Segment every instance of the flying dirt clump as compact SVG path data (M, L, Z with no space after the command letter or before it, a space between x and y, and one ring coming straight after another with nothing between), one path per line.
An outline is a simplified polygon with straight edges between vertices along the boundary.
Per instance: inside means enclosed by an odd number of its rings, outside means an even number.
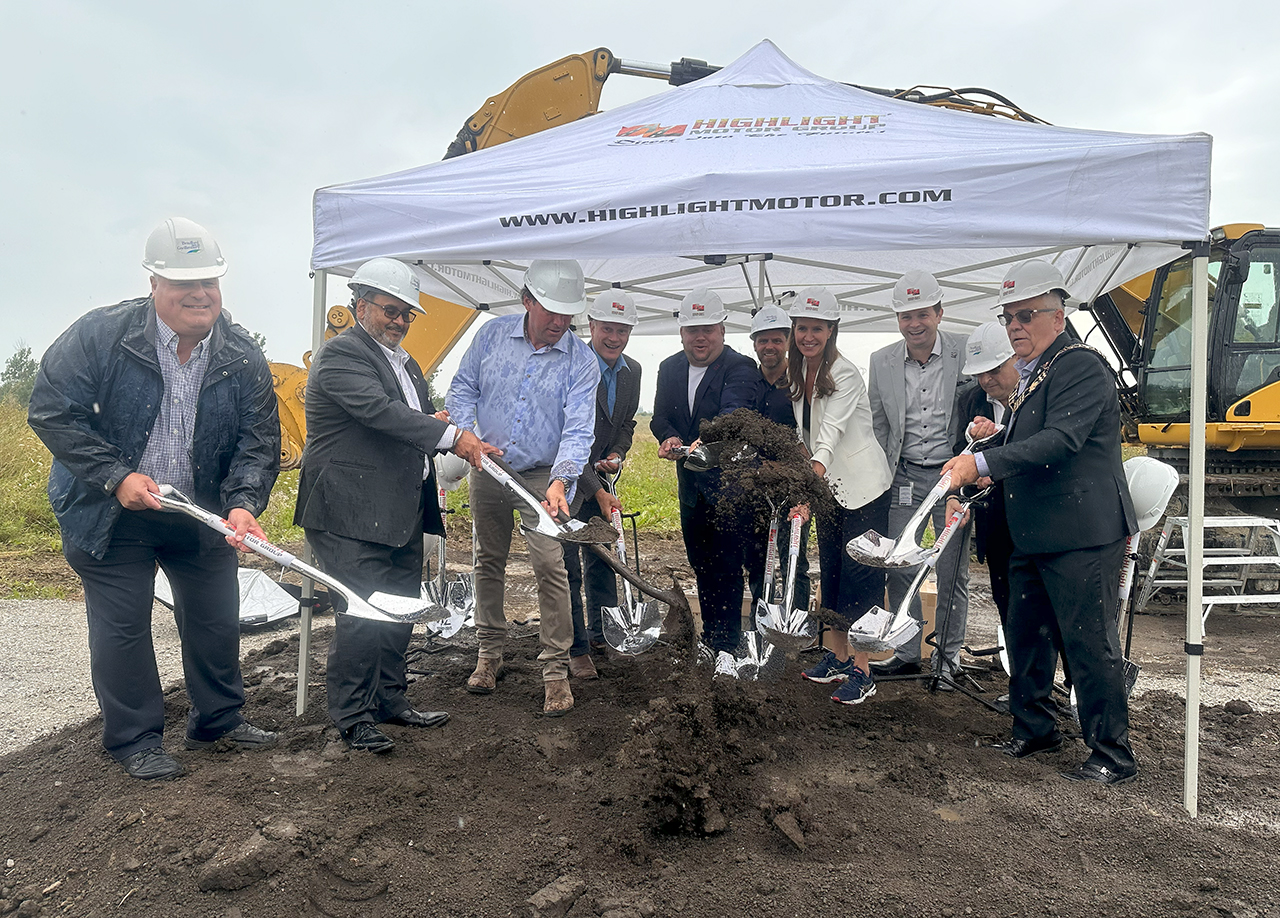
M792 507L807 503L815 513L820 506L834 506L834 499L825 480L814 473L809 455L793 429L776 423L749 409L739 409L729 414L702 422L699 435L704 442L737 441L745 443L754 449L755 455L738 458L735 451L726 451L720 470L721 484L716 513L723 526L764 538L775 507L782 512Z

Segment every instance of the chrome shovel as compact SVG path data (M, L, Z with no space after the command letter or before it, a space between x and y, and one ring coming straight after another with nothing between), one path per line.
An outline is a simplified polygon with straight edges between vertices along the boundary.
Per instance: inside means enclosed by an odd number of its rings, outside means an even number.
M437 619L447 616L445 610L420 597L401 596L378 592L373 593L367 601L332 577L299 559L289 552L265 540L252 535L246 535L243 542L253 551L326 586L332 591L343 596L347 604L345 614L377 621L396 623L410 623ZM216 514L196 505L183 493L169 485L161 485L157 498L163 509L188 515L223 535L233 535L236 529Z
M587 528L587 524L579 520L558 521L551 516L538 497L533 494L518 473L504 461L486 453L481 459L481 468L528 507L528 511L521 509L521 529L541 534L554 539L580 545L586 542L598 542L605 545L613 540L611 536L606 539L583 538L575 534ZM534 521L533 525L527 522L531 515Z
M449 638L465 627L474 623L474 573L447 574L445 537L441 536L437 552L437 568L435 578L422 584L422 595L425 600L444 609L448 615L438 621L428 622L425 628L442 638ZM447 514L446 491L442 486L437 494L442 523L445 524ZM474 545L473 541L473 570L474 566Z
M809 644L814 639L814 630L806 609L796 609L792 607L803 523L797 513L791 519L791 526L787 575L784 595L781 603L763 603L763 608L757 619L757 630L772 644L784 652L796 652Z
M633 656L641 653L653 646L661 635L662 615L659 602L647 600L634 601L630 582L623 578L624 597L627 608L602 606L602 630L606 642L620 653ZM611 522L619 534L615 547L618 560L623 566L627 565L626 548L620 511L615 507L611 513Z

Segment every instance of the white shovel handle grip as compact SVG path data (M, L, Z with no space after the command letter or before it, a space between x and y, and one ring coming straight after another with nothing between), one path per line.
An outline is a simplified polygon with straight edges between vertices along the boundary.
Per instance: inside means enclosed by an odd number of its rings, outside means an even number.
M934 558L938 558L943 550L949 542L956 530L960 528L960 522L963 517L966 508L963 506L952 513L948 518L942 533L935 542L934 547L935 551Z
M251 534L246 533L243 540L245 544L257 553L269 558L286 567L293 565L297 562L297 558L289 552L263 539ZM227 521L211 513L204 520L205 524L214 530L230 536L235 534L235 528Z
M791 518L791 528L789 550L790 556L798 556L800 547L802 526L801 519L798 513Z
M618 507L612 507L610 515L611 523L618 534L618 538L616 544L618 554L621 561L625 566L626 562L626 547L625 538L620 510Z

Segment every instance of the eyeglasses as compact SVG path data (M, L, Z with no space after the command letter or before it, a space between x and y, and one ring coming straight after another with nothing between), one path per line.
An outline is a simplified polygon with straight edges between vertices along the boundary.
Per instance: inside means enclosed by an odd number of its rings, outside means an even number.
M412 324L416 317L416 313L411 308L401 309L393 305L385 305L373 303L371 304L381 309L388 320L393 320L400 318L404 320L406 324Z
M1015 320L1022 325L1028 324L1036 313L1057 311L1058 307L1045 307L1047 308L1024 309L1011 313L1002 313L997 316L997 321L1003 326L1007 327Z

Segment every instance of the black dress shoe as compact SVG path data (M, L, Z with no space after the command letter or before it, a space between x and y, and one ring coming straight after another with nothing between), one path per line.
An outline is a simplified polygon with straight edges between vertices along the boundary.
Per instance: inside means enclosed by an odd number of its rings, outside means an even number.
M120 760L120 764L131 777L141 780L160 780L173 778L182 774L184 767L160 747L150 747Z
M883 661L874 661L869 664L871 675L878 677L884 676L915 675L921 673L921 664L917 661L907 661L895 655Z
M1125 783L1137 777L1137 768L1130 771L1117 771L1105 766L1090 761L1086 761L1075 769L1069 772L1060 772L1061 776L1069 780L1079 782L1092 782L1110 786Z
M199 740L187 735L184 746L189 750L200 750L210 748L222 740L226 740L245 750L254 750L270 748L278 744L279 734L259 728L244 720L242 723L214 740Z
M424 728L441 727L451 718L447 712L422 712L410 708L393 717L387 719L384 723L400 726L406 726Z
M1037 753L1057 751L1061 748L1063 740L1062 736L1056 732L1048 736L1030 739L1014 738L1007 741L992 744L991 748L996 749L1011 757L1018 758L1023 758Z
M342 732L343 739L351 749L359 751L367 751L373 753L384 753L389 752L394 748L395 742L379 730L373 723L361 722Z

